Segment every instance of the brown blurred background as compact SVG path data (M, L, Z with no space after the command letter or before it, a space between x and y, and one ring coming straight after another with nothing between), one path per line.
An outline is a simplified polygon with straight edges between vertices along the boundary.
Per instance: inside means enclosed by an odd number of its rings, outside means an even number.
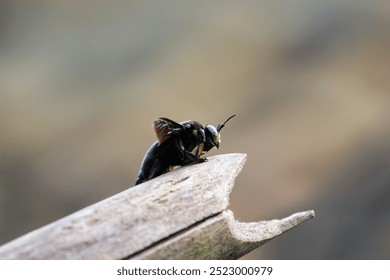
M249 254L246 258L297 259L390 259L390 5L388 1L322 1L304 0L282 1L54 1L13 1L1 0L0 9L0 244L132 186L144 154L155 139L151 124L155 117L164 116L180 121L191 119L215 125L234 113L238 116L231 120L223 131L221 148L208 154L239 152L248 154L248 159L232 193L230 207L240 221L254 221L284 217L294 212L311 209L316 210L316 218Z

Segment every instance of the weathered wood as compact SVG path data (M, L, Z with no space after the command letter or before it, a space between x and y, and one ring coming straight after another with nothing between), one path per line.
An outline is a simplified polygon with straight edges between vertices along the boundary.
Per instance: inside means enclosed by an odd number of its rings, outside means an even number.
M314 217L314 211L309 211L297 213L280 220L263 221L255 223L242 223L235 220L232 211L226 210L218 215L211 217L200 223L180 233L175 236L148 249L138 254L131 256L130 259L236 259L241 257L256 248L307 220Z
M171 235L220 212L228 208L229 194L233 186L235 178L242 168L246 158L246 154L229 154L209 158L206 163L183 167L142 184L136 186L25 235L0 247L0 259L122 259L134 254Z
M246 154L229 154L212 157L205 163L184 167L129 189L16 239L0 247L0 259L230 259L239 257L315 215L313 211L301 212L281 220L264 221L256 223L241 223L234 220L233 213L227 210L230 194L236 177L241 170L246 160Z

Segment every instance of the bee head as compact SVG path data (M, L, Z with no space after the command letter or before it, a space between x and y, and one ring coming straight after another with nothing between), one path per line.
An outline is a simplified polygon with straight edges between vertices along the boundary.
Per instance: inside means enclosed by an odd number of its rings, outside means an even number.
M216 129L214 126L210 125L206 125L205 130L206 139L204 148L204 152L206 152L213 148L214 146L218 148L221 142L221 138L220 133L221 130L229 120L235 116L236 115L233 115L227 119L223 124L218 124Z
M210 141L211 147L216 146L218 149L221 142L220 134L219 132L214 126L210 125L206 125L206 142Z

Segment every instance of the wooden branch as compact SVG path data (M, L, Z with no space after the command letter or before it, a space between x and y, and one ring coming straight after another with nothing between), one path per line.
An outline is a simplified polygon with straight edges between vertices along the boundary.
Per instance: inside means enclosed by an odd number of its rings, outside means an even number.
M314 211L309 211L297 213L281 220L262 221L255 223L241 223L235 220L233 214L229 209L219 214L206 220L175 236L150 248L139 254L130 257L133 259L236 259L241 257L272 239L314 216Z
M234 221L232 213L226 210L235 178L241 170L246 160L246 154L229 154L212 157L205 163L184 167L129 189L16 239L0 247L0 259L108 259L153 258L189 259L194 258L236 258L305 220L313 216L314 212L309 212L277 221L243 224ZM203 245L197 246L188 247L190 243ZM170 252L164 252L164 245Z

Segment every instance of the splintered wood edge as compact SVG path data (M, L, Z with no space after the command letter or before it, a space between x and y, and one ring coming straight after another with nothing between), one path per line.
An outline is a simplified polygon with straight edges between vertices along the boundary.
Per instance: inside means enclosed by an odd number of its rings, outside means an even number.
M248 223L244 223L236 221L233 214L229 209L217 215L209 218L198 224L167 239L140 253L130 256L130 259L236 259L241 257L270 240L306 221L315 215L313 210L296 213L280 220L273 220Z

